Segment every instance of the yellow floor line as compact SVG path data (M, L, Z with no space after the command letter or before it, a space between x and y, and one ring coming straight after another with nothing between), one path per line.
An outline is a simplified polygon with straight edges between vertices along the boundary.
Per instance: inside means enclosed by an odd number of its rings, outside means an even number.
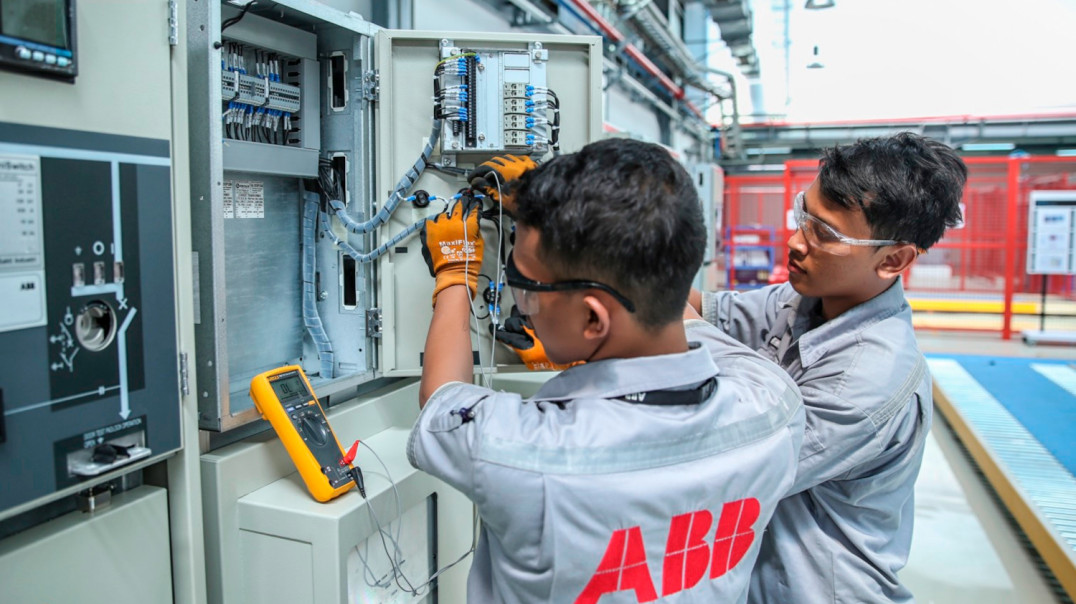
M925 311L998 314L1004 313L1004 302L999 300L943 299L923 299L909 298L909 303L914 311ZM1035 302L1023 302L1013 301L1012 308L1014 314L1039 314L1039 304Z

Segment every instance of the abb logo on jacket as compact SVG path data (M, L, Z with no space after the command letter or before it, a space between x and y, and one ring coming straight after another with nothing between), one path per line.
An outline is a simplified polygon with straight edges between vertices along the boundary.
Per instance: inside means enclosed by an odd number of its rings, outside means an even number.
M747 553L754 540L755 534L753 526L760 513L760 502L755 497L724 503L712 540L707 539L714 521L711 511L701 510L679 515L671 519L662 566L662 597L695 587L708 574L710 581L720 578L739 563ZM645 551L641 529L637 526L615 531L595 572L575 601L576 604L597 603L604 594L634 589L637 602L649 602L658 599Z

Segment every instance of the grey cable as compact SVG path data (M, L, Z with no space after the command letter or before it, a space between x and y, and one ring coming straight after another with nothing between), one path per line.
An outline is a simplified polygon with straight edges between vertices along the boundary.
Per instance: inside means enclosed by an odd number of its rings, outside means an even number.
M304 199L302 229L302 313L304 324L318 352L321 367L320 374L322 378L329 379L334 378L334 356L330 339L320 319L316 302L315 279L316 259L315 236L319 211L319 195L314 192L303 192Z
M394 211L404 199L405 193L412 187L426 167L440 136L443 121L435 118L431 134L420 156L399 181L380 211L372 218L363 222L359 222L347 215L345 203L338 199L330 199L329 204L336 215L350 232L358 234L367 233L388 221Z

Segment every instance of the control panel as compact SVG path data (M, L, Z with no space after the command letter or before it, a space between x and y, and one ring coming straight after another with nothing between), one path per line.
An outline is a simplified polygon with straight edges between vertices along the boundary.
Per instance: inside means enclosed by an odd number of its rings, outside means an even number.
M7 369L0 377L0 433L0 485L0 513L73 488L86 488L116 471L179 449L179 385L170 192L169 141L81 132L0 122L0 309L0 361Z
M540 42L534 42L519 50L464 48L448 45L441 46L441 59L435 70L435 85L436 115L448 123L442 134L442 149L449 151L506 151L518 154L542 153L559 143L559 102L555 93L546 87L546 66L550 55Z

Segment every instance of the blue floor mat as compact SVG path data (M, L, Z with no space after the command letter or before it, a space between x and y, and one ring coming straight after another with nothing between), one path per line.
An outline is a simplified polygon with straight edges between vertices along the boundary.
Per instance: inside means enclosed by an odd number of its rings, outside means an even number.
M1065 388L1032 368L1032 364L1050 365L1076 370L1076 362L1043 359L961 355L927 355L932 358L948 358L956 361L1021 423L1072 474L1076 476L1076 397Z

